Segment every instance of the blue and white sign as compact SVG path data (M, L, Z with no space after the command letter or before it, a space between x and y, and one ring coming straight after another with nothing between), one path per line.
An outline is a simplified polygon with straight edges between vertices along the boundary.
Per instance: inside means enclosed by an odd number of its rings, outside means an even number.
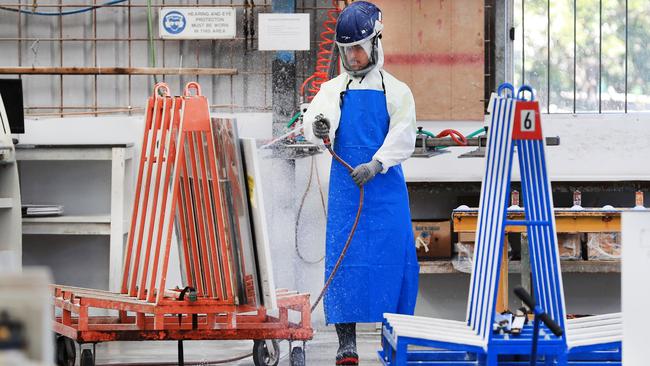
M169 11L162 19L162 25L166 32L170 33L175 35L181 33L185 29L186 25L186 20L185 16L181 13L177 11Z
M209 7L205 8L161 8L159 15L159 34L162 39L231 39L235 38L236 32L236 12L234 8L220 7Z

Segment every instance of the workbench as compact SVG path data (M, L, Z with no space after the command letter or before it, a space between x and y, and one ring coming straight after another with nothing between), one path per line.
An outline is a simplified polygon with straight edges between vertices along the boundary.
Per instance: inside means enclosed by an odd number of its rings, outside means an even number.
M575 234L580 233L603 233L620 232L621 224L621 210L617 209L585 208L581 209L555 208L554 213L557 233ZM508 298L508 278L507 273L522 273L522 284L530 293L530 267L527 242L525 235L526 226L506 226L506 233L522 233L522 248L521 261L508 261L508 235L505 236L504 254L501 266L499 293L496 310L500 312L507 310ZM564 260L561 264L562 272L569 273L620 273L620 260L606 261ZM470 208L466 209L457 209L452 212L453 229L454 233L475 233L478 219L478 208ZM421 273L456 273L450 261L444 262L429 262L433 264L421 264ZM524 211L508 209L507 220L520 221L524 219Z

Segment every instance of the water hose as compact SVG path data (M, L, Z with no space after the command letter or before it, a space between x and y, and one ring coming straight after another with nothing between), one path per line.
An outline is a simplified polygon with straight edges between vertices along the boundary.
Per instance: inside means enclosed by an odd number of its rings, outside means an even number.
M457 145L461 146L465 146L467 145L467 141L466 137L456 130L450 129L446 129L437 134L435 137L440 138L449 136Z
M420 128L418 131L418 134L422 134L435 139L436 135L429 131L425 130L424 130Z
M484 127L479 129L478 129L475 131L466 136L467 138L471 138L476 136L477 135L486 131L486 128Z
M286 126L286 128L291 128L300 116L301 114L301 112L300 111L296 113L288 123Z

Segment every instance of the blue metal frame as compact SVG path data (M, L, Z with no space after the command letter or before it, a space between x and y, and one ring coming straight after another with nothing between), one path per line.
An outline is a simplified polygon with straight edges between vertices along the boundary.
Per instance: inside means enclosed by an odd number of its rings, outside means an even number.
M438 341L394 335L392 325L386 320L382 331L382 349L377 353L383 365L501 365L530 365L537 361L541 365L621 365L621 342L579 347L568 350L565 336L558 337L536 319L535 325L527 324L520 335L497 334L491 330L494 320L500 271L493 266L501 264L506 225L526 226L529 237L532 277L539 311L545 311L561 328L565 330L565 307L550 184L544 150L544 139L516 139L512 137L517 102L534 101L533 89L524 85L516 92L511 84L502 84L498 90L500 98L493 101L487 156L488 162L482 186L477 233L477 244L474 269L470 286L467 315L467 326L488 344L485 348L479 346ZM514 155L517 150L525 209L525 220L507 220L507 208ZM432 350L408 350L408 345L432 348ZM536 346L536 360L531 360L531 346ZM531 93L530 101L523 97L525 90ZM539 326L540 336L537 342L534 338L538 333L535 326ZM494 243L498 245L478 245L478 243ZM504 95L504 91L510 91L509 95Z

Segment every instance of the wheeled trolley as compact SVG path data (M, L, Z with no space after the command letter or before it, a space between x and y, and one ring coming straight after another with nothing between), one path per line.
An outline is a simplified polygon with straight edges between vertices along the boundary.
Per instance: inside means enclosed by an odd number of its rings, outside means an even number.
M116 292L52 285L55 313L53 329L57 334L57 361L59 365L75 365L75 343L86 344L115 341L179 340L179 364L183 363L182 340L255 340L253 354L256 365L275 365L279 358L277 340L306 342L312 338L309 295L275 289L264 216L260 211L261 199L260 185L246 184L244 169L256 166L253 160L244 165L234 120L210 118L208 104L197 83L191 82L186 87L182 96L171 96L167 84L157 84L148 102L130 228L127 239L121 288ZM168 289L167 277L173 245L177 247L182 286ZM304 365L304 344L292 349L292 365ZM94 365L94 351L84 347L81 356L81 366Z

